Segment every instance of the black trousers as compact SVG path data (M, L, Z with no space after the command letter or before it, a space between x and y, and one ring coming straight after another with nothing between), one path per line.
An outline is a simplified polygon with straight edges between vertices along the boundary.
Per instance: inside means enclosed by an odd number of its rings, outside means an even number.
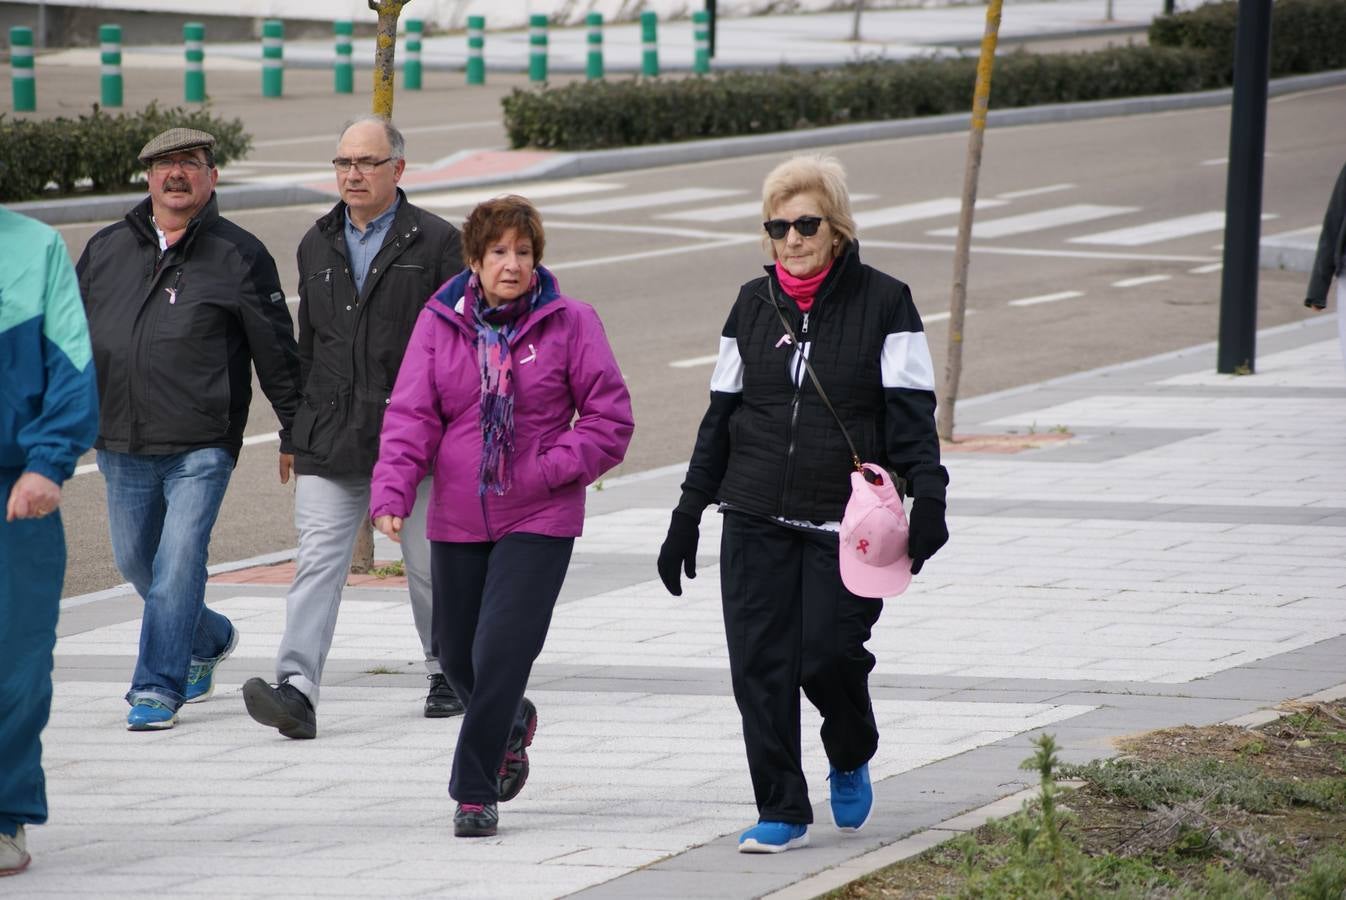
M494 803L498 797L498 774L534 662L541 651L570 560L575 539L520 533L493 542L473 543L432 542L433 615L432 630L443 673L465 706L452 766L449 795L460 803Z
M821 739L830 764L843 771L855 770L874 756L879 737L868 690L868 676L876 662L864 645L881 612L883 601L859 597L846 590L839 577L838 535L794 529L742 513L724 513L720 563L723 608L733 688L742 719L747 759L760 820L807 824L814 820L801 761L800 688L822 715Z

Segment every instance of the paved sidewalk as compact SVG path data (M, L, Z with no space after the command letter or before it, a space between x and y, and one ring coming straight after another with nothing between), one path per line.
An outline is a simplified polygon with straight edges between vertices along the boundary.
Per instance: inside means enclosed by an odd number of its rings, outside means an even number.
M34 867L6 887L30 896L143 896L147 884L171 896L759 897L807 897L906 849L947 837L953 817L1020 790L1032 735L1049 730L1072 762L1107 755L1116 736L1174 724L1219 722L1346 682L1346 380L1330 315L1261 334L1257 376L1216 376L1211 346L962 403L960 433L1072 436L1008 454L1003 439L949 454L951 541L902 597L888 602L871 645L879 659L872 690L883 739L872 766L879 809L863 833L843 837L830 826L816 716L805 713L804 745L816 803L812 846L776 857L735 853L735 835L755 818L728 676L717 590L717 516L706 515L699 574L681 599L666 595L652 565L682 473L662 470L605 484L590 494L588 523L529 692L541 711L528 788L503 810L497 839L453 839L446 781L457 721L420 718L425 683L405 592L387 587L348 588L332 651L315 742L289 742L248 719L237 689L246 677L269 674L284 620L284 588L234 577L211 584L209 602L236 620L243 636L210 702L186 707L176 730L155 734L125 732L123 694L134 660L140 601L124 595L66 600L57 650L55 704L44 740L52 823L30 830Z

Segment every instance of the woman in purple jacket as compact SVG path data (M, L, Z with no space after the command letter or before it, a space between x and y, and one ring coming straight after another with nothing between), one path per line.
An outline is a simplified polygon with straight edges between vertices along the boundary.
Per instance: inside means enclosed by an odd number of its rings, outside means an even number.
M434 482L426 529L432 545L433 632L444 674L466 706L453 761L449 792L456 801L455 834L461 837L495 835L498 821L497 803L516 797L528 775L527 752L537 725L537 710L524 694L533 661L540 652L584 516L585 487L622 460L634 429L629 394L596 312L590 306L561 294L553 274L540 266L545 239L538 212L527 200L513 195L484 202L472 210L461 231L468 268L436 291L418 318L385 416L370 498L374 526L394 540L415 501L417 487L433 466Z

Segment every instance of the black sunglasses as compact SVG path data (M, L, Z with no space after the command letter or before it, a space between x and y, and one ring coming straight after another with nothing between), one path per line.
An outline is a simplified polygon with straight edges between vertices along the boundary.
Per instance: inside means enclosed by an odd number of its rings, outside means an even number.
M763 222L763 226L770 238L774 240L783 240L787 235L792 226L802 238L815 236L825 218L817 216L802 216L792 221L781 219L774 219Z

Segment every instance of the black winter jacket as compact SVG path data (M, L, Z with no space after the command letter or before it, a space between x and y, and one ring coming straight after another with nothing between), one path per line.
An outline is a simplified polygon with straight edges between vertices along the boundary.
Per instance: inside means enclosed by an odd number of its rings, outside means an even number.
M920 319L906 284L861 263L855 244L835 263L807 316L779 289L773 265L766 276L743 285L722 332L719 361L712 379L710 404L700 426L679 509L696 515L712 499L753 514L811 521L840 521L850 493L851 454L838 424L819 397L773 305L773 293L864 462L878 462L908 480L910 496L944 500L947 482L934 422L933 368Z
M1305 300L1306 306L1325 307L1328 288L1333 276L1341 278L1346 274L1346 166L1343 166L1332 192L1325 215Z
M149 197L128 212L123 220L100 231L89 240L76 267L90 331L100 398L100 425L96 448L156 456L218 446L239 453L251 400L252 366L280 422L281 451L290 452L289 432L299 397L299 365L292 323L273 258L255 236L219 215L214 194L180 239L161 255Z
M297 254L300 279L299 342L304 397L294 423L295 468L298 473L327 476L370 476L377 458L381 423L410 336L422 307L438 287L463 269L460 234L450 223L409 203L399 188L399 207L357 297L344 235L346 207L342 201L314 224L301 241Z

